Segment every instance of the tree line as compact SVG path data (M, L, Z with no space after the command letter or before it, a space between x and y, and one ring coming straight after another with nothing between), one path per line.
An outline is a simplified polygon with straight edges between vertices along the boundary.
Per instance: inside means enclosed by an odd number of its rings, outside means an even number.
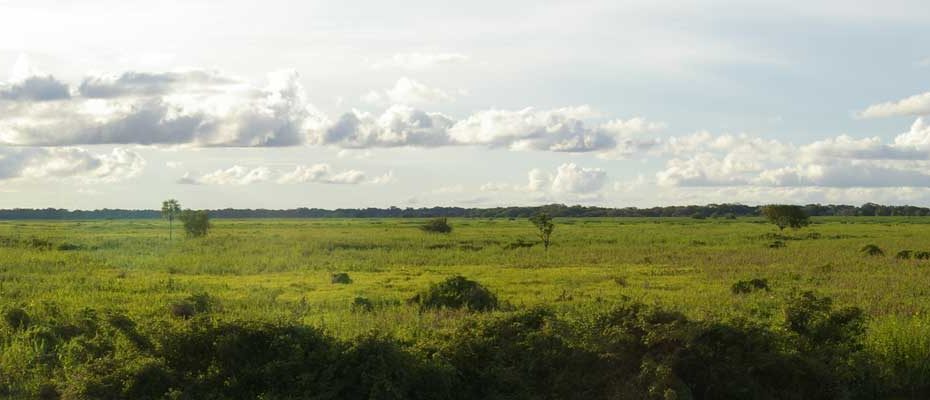
M716 204L641 208L631 207L617 208L556 204L537 206L527 206L480 208L446 207L414 208L391 207L387 208L326 209L316 208L274 209L224 209L206 210L212 218L404 218L462 217L467 218L527 218L540 213L545 213L553 217L675 217L722 218L760 216L763 206L726 204ZM99 209L95 210L73 210L54 208L36 209L19 208L0 210L0 220L23 220L34 219L57 220L112 219L162 219L162 210ZM930 216L930 208L906 205L896 206L867 203L859 206L810 204L801 206L807 216Z

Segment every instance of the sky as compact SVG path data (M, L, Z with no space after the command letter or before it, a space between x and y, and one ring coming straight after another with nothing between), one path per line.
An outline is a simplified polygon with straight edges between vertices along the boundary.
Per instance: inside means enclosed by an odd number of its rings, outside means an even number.
M0 208L157 208L163 199L174 198L191 208L490 207L559 203L619 207L725 203L866 203L930 205L930 8L922 1L481 1L115 1L0 1Z

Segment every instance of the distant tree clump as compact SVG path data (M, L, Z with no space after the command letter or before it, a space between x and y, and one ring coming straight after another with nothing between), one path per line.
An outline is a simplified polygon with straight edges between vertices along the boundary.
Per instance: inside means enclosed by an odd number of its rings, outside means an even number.
M186 232L188 237L201 237L206 236L211 225L209 220L209 216L207 212L202 210L186 210L181 213L179 218L183 223Z
M787 227L798 229L810 225L810 218L801 206L791 205L768 205L761 208L761 212L764 217L777 226L781 230Z
M446 234L451 233L453 228L448 222L447 217L443 217L439 218L435 218L428 221L420 227L424 232L435 233L439 233Z
M543 212L544 213L539 213L530 218L530 220L538 230L538 234L544 246L544 248L547 252L551 242L551 236L554 230L554 224L550 215Z
M173 238L172 237L172 226L173 220L179 217L181 213L181 208L180 203L174 199L170 199L163 202L161 212L163 217L169 221L169 239Z

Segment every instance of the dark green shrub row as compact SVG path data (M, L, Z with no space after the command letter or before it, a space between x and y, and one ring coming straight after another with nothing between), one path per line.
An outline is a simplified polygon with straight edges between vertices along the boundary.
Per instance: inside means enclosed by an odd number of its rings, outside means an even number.
M17 340L42 341L45 351L36 364L21 365L44 380L27 388L0 375L0 397L92 399L257 399L726 399L807 399L880 398L903 394L919 399L930 392L930 388L899 388L884 384L860 346L865 317L857 308L835 309L830 300L806 292L787 302L782 322L774 328L745 322L699 322L679 314L632 302L603 311L560 316L544 308L507 313L473 314L457 331L413 344L371 334L348 341L337 340L311 327L280 323L222 322L196 316L180 323L149 323L145 330L123 314L100 315L88 309L69 323L32 321L24 326L22 315L7 319L16 329Z

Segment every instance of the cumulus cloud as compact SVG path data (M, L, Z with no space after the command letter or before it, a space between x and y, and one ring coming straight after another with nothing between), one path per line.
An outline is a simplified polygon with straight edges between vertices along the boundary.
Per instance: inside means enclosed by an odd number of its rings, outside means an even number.
M79 148L8 148L0 147L0 180L17 179L51 179L55 180L74 179L87 183L114 182L132 178L142 171L146 161L137 153L127 149L117 148L108 153L98 154Z
M199 90L209 92L225 85L242 84L235 79L223 76L219 71L191 70L171 72L143 72L129 71L117 74L101 75L88 77L84 79L78 88L78 93L82 96L88 98L110 98L128 96L143 96L164 95L176 90L189 91Z
M553 172L548 172L538 168L531 169L528 173L526 185L490 182L481 186L479 190L483 192L524 192L533 194L556 195L583 195L598 192L604 187L607 177L607 172L599 168L586 168L580 167L574 163L563 163Z
M868 107L863 111L859 113L859 116L865 118L872 118L896 116L920 116L930 114L930 91L925 93L914 95L901 100L875 104Z
M656 173L656 181L660 186L671 187L749 186L780 187L918 187L930 185L929 175L923 172L930 160L930 150L926 145L930 136L925 123L919 118L908 132L897 136L892 144L885 144L877 137L859 139L844 135L817 141L799 146L743 135L724 135L716 136L703 132L666 141L666 151L674 157L666 161L665 168ZM689 155L687 148L698 153Z
M454 122L451 118L439 113L428 113L408 106L394 105L378 116L368 113L357 111L344 114L334 123L309 139L312 144L325 145L333 145L345 148L393 147L406 146L435 147L449 144L447 131Z
M262 166L252 168L236 165L226 169L221 169L199 176L194 176L188 172L176 182L182 184L223 185L247 185L257 183L298 184L303 183L342 184L351 184L372 183L381 184L389 182L394 178L391 172L368 181L364 172L357 170L334 171L330 165L322 163L310 165L298 165L292 170L273 169Z
M581 168L573 163L568 163L560 165L552 181L552 188L555 192L570 193L590 193L598 191L603 187L606 180L606 172L598 168Z
M68 85L61 82L50 76L32 76L20 81L12 81L4 84L0 84L0 100L39 102L61 100L70 98L70 93Z
M46 102L0 101L0 144L30 146L58 146L92 144L163 144L172 145L257 147L264 146L288 146L302 143L307 132L325 124L325 118L308 103L296 71L282 71L269 74L266 87L257 88L213 72L189 71L168 73L143 73L129 72L118 75L87 78L78 90L80 95L50 104Z
M468 61L469 57L456 53L426 53L412 52L410 53L398 53L388 58L377 61L370 66L374 69L397 68L411 70L422 70L442 65L462 63Z
M925 187L930 186L930 175L919 171L869 164L845 163L831 165L815 164L781 168L773 170L764 171L752 182L759 185L780 186L812 186L835 187Z
M373 104L394 103L412 105L419 105L451 101L455 99L463 91L458 91L458 93L450 93L442 89L431 87L407 77L402 77L396 82L394 86L382 92L372 91L363 96L362 100L368 103Z
M473 145L485 145L493 147L504 147L520 150L543 150L567 152L583 152L612 149L616 144L616 138L608 132L587 127L582 119L596 115L590 107L582 106L547 110L537 110L530 108L515 111L505 110L489 110L478 112L456 123L449 131L450 137L455 143Z

